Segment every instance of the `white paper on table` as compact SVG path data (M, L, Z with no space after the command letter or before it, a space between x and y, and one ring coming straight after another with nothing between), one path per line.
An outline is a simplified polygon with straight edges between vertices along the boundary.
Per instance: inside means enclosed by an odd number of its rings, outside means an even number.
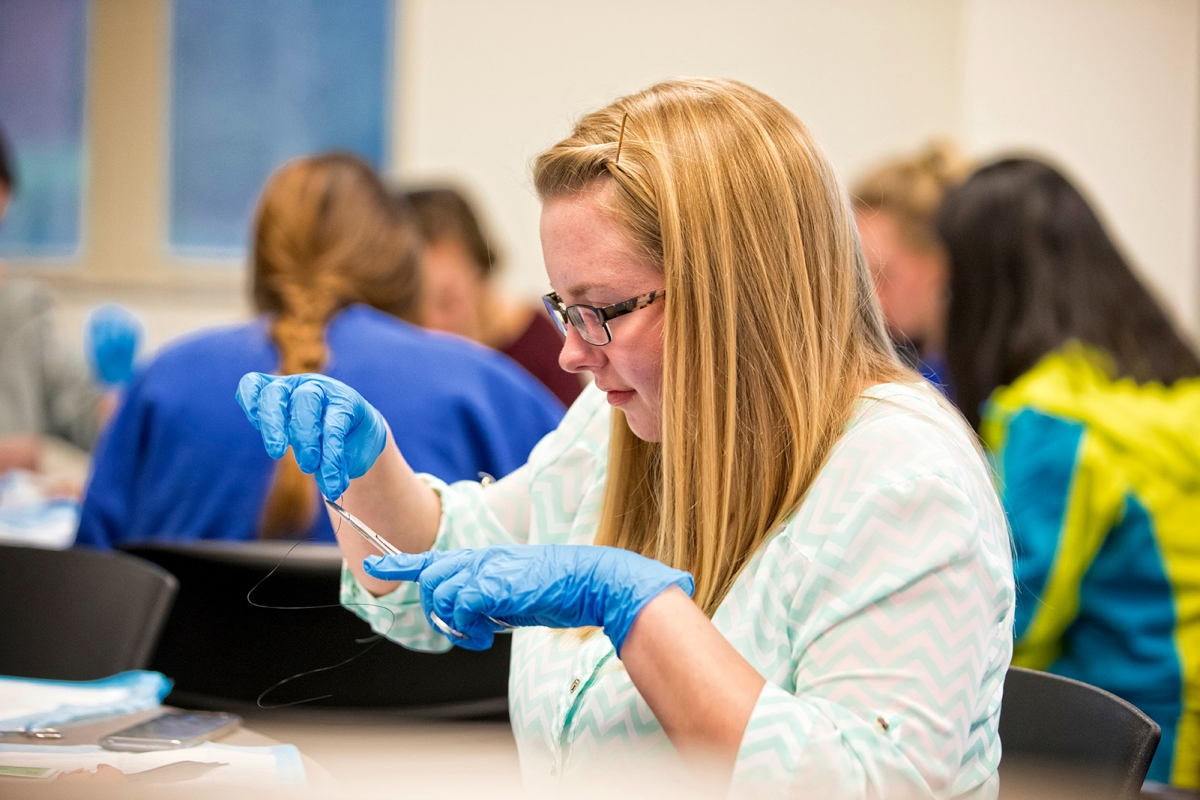
M188 762L220 766L212 768L195 777L181 782L188 784L260 785L303 784L307 780L299 752L293 745L250 747L208 742L193 747L140 753L109 751L94 745L70 746L0 744L0 763L6 766L49 767L67 772L80 769L94 771L102 764L114 767L128 776L173 764Z
M157 706L170 690L171 684L161 673L146 671L128 671L102 680L77 682L31 679L0 676L0 728L48 727L99 714L128 713Z
M0 543L51 549L67 549L74 541L80 518L80 506L77 500L47 496L35 474L20 470L11 470L0 474Z
M25 682L0 681L0 712L5 720L25 717L35 713L54 709L66 705L95 705L102 708L109 707L124 700L128 693L123 688L90 689L68 686L55 686Z

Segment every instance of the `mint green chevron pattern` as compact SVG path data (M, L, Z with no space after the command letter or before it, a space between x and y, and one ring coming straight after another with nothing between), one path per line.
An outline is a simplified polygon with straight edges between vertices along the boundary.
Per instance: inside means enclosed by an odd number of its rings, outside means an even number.
M1014 595L1008 530L987 469L963 424L925 387L890 384L870 389L796 515L753 557L714 617L714 624L768 681L745 731L733 777L733 795L788 794L809 797L996 797L1000 746L997 731L1003 677L1009 663ZM665 734L603 635L528 628L515 631L510 686L511 716L527 785L552 789L563 780L584 782L625 760L678 759ZM525 468L491 486L429 481L442 497L443 513L436 547L449 549L503 542L589 543L594 537L603 494L609 411L602 392L589 388L573 406L559 428L538 445ZM373 599L345 571L341 598L378 631L411 648L444 651L447 641L427 627L413 586Z

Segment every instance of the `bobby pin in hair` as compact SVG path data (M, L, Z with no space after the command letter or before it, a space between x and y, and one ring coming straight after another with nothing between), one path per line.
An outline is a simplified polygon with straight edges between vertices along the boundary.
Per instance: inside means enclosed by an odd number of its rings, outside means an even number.
M623 139L628 115L628 110L623 115L620 130L616 155L614 159L614 164L619 164L619 160L623 143Z

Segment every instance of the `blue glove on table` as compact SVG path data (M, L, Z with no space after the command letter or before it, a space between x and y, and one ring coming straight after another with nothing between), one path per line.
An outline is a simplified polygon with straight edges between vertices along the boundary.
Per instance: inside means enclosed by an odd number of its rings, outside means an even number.
M636 553L619 548L587 545L504 545L473 549L369 557L362 562L368 575L383 580L418 581L422 606L428 618L430 611L466 637L452 642L470 650L489 649L500 626L487 617L515 626L544 626L553 628L602 627L619 654L634 620L647 603L672 586L678 586L690 596L694 590L693 576Z
M334 501L343 494L351 480L363 476L371 467L386 445L387 427L380 413L352 388L341 382L320 374L301 374L282 377L249 372L239 382L236 399L252 425L260 432L268 454L275 459L281 458L291 445L300 469L307 474L315 474L321 493Z
M140 321L131 311L117 304L106 304L95 309L87 316L85 332L85 349L88 354L93 373L99 383L112 387L123 386L131 381L134 373L134 360L143 329Z

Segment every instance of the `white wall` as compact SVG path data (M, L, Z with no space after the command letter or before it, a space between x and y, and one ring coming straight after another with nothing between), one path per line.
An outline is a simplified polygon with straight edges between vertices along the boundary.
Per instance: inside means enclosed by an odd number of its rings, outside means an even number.
M833 3L821 0L734 2L726 0L613 0L601 4L553 0L402 0L398 37L401 56L396 107L399 114L395 162L402 177L417 179L450 176L475 189L509 258L505 279L512 289L531 295L546 291L537 228L538 207L529 179L530 160L542 149L568 133L576 116L663 78L693 75L730 77L746 81L783 101L811 126L846 178L875 158L955 128L958 116L960 4L943 0L861 0Z
M1069 171L1088 192L1128 254L1190 332L1200 332L1200 1L1184 0L966 0L963 31L962 134L966 145L976 153L1028 149L1047 154Z
M476 191L508 256L507 284L526 296L546 291L528 165L537 152L568 132L577 115L662 78L686 75L719 75L742 79L778 97L811 125L846 180L880 159L940 134L958 135L978 155L1014 148L1037 148L1065 164L1092 195L1129 253L1194 333L1200 326L1200 0L611 0L606 3L551 0L398 0L394 157L397 174L413 179L456 178ZM231 274L201 291L160 253L164 144L160 110L165 97L166 0L108 0L98 6L91 49L93 177L121 176L118 182L96 180L110 193L88 195L89 224L114 244L107 266L86 260L45 276L61 290L66 336L75 342L84 310L106 299L126 302L146 315L152 345L212 321L231 321L246 316L244 276Z
M958 135L977 156L1013 149L1036 149L1063 163L1089 192L1131 256L1193 333L1200 328L1200 0L855 0L851 2L737 2L717 0L613 0L604 4L534 0L401 0L395 169L407 179L455 178L475 189L509 258L507 284L525 295L545 291L528 164L538 151L565 134L578 114L665 77L702 74L741 78L782 100L813 128L845 179L871 163L937 134Z

